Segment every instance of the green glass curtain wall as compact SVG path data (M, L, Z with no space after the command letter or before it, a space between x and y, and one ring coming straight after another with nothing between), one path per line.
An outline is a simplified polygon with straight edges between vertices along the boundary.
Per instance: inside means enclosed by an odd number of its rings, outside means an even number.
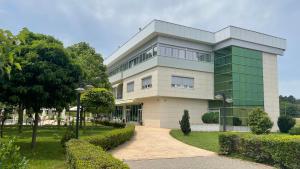
M214 70L215 94L223 93L229 98L233 98L233 103L227 104L225 105L226 109L227 117L228 124L236 124L236 117L242 121L242 125L247 125L247 120L248 114L252 108L264 106L263 75L262 56L262 52L258 51L234 46L230 46L219 50L214 53L215 58L214 63ZM209 107L212 108L222 107L221 101L209 101Z

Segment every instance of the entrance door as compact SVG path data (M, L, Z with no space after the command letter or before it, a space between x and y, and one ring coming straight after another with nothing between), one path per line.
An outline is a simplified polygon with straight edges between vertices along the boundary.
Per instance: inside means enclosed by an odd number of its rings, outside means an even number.
M142 120L142 110L141 105L127 105L126 108L126 122L135 122L140 123Z

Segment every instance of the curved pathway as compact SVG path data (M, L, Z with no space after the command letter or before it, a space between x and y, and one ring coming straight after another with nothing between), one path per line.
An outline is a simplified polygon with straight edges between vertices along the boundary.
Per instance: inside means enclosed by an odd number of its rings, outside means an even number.
M113 156L120 159L125 161L133 169L180 169L184 168L191 169L215 169L219 168L226 169L253 169L269 169L273 167L271 167L251 162L219 156L213 152L191 146L181 142L173 138L169 133L171 129L153 128L146 127L140 126L136 126L136 134L131 140L111 151L110 151Z

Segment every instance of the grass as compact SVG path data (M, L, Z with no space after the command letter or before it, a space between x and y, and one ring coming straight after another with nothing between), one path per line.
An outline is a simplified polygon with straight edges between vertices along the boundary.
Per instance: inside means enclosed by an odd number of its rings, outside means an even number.
M16 137L16 143L20 146L20 150L21 154L25 156L29 161L29 169L66 169L65 160L64 150L60 143L60 140L66 129L66 127L48 126L38 128L37 144L35 150L31 150L30 146L31 140L32 128L29 126L25 126L22 133L20 135L15 126L6 126L4 130L4 138L1 140L7 140L11 137ZM107 132L114 129L110 127L98 126L87 126L85 130L80 130L79 135L81 139L83 139L89 136L96 135Z
M300 118L296 118L296 126L299 127L300 127Z
M200 148L215 152L218 152L219 148L218 138L219 132L205 132L195 131L191 132L188 136L184 136L181 130L175 130L171 130L170 134L175 138L178 140L190 145Z
M193 131L187 136L183 135L183 133L178 129L173 129L175 130L171 130L170 135L180 141L193 146L207 150L215 152L218 152L219 150L219 146L218 137L221 132L207 132L197 131ZM281 134L279 135L288 135L284 133L271 133L275 135ZM239 134L248 134L247 132L243 132Z

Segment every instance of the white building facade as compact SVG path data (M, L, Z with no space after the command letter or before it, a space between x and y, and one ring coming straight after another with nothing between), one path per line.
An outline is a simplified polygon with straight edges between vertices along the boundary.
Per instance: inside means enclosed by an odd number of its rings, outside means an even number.
M189 111L191 124L202 124L201 116L206 112L222 108L226 111L227 125L234 125L234 119L239 118L243 125L247 125L247 114L253 107L261 107L268 113L275 123L279 115L279 108L277 70L277 55L283 55L287 41L284 39L244 29L231 26L225 28L217 32L210 32L158 20L153 20L103 62L108 66L109 79L112 84L116 102L116 111L112 114L117 118L123 119L129 122L141 123L146 126L168 128L179 128L179 122L185 109ZM220 102L215 100L215 95L221 93L232 99L232 103L225 104L225 108Z

